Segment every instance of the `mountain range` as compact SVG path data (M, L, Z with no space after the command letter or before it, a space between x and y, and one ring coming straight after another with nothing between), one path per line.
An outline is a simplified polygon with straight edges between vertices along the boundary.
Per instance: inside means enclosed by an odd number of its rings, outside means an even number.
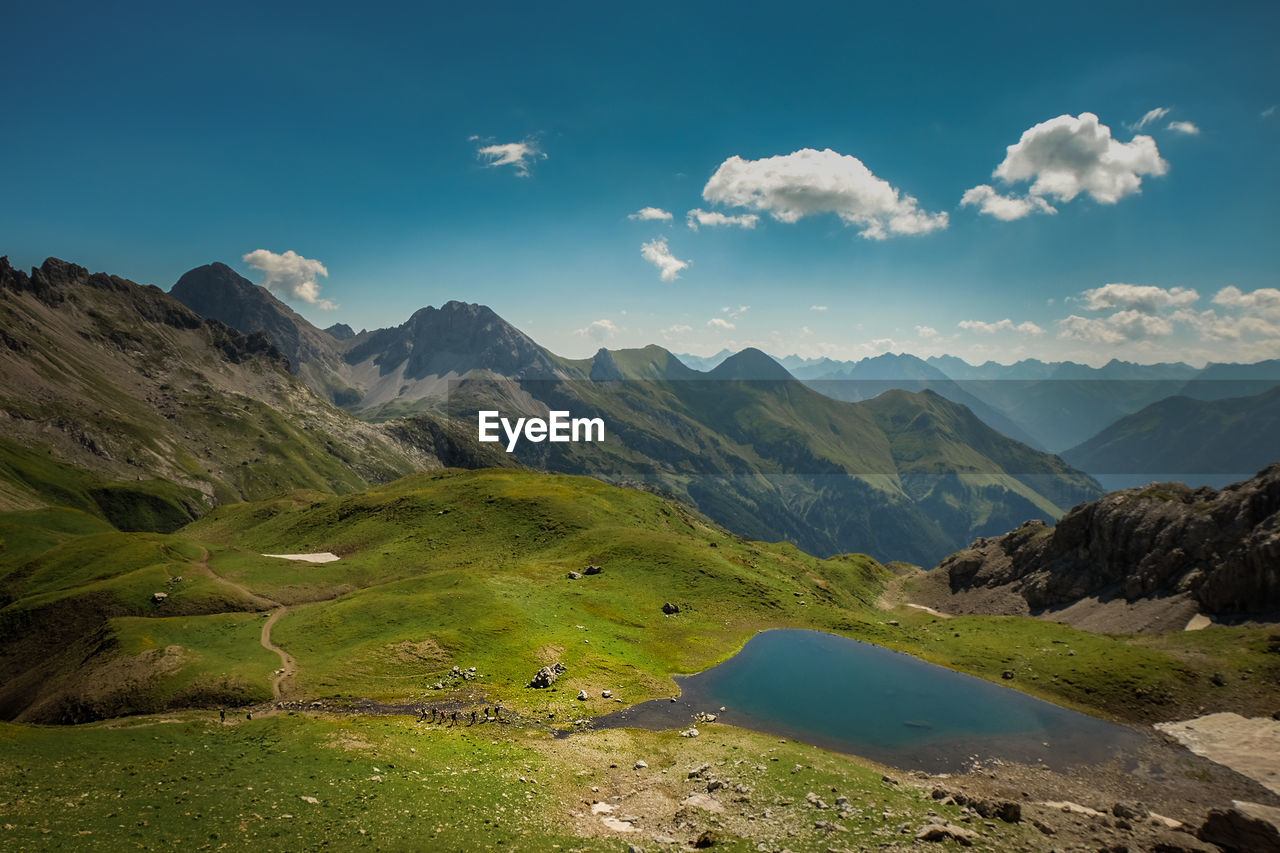
M544 470L584 474L675 494L741 535L768 540L785 539L821 556L853 550L929 564L978 536L998 532L1031 517L1053 520L1074 503L1101 495L1098 484L1057 459L1004 436L940 393L902 391L855 403L841 402L807 387L766 354L752 348L733 355L708 372L695 371L662 347L598 352L590 359L565 359L546 350L484 306L452 302L418 311L401 326L336 337L315 328L263 290L216 263L186 273L171 293L197 311L248 332L261 331L298 359L290 368L317 391L369 421L387 422L394 434L423 415L473 425L480 409L539 417L554 409L605 420L609 440L599 445L521 444L515 454L523 464Z
M855 361L787 357L775 359L803 381L837 399L856 400L871 398L887 389L932 390L971 409L979 418L997 430L1037 448L1061 453L1088 441L1121 418L1168 397L1180 395L1202 400L1252 396L1280 385L1280 359L1246 364L1211 363L1199 369L1183 363L1138 364L1114 359L1099 368L1073 362L1045 362L1030 358L1006 365L991 361L976 366L954 356L932 356L924 360L908 353L887 353ZM688 363L714 365L726 356L720 353L707 359L681 355ZM1258 468L1254 467L1222 473L1245 476ZM1085 468L1094 476L1112 472ZM1182 471L1176 467L1161 470Z

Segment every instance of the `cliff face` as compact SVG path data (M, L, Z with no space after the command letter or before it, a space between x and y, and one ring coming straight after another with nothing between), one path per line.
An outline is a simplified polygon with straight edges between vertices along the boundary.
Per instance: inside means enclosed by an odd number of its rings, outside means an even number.
M935 571L946 575L952 594L1000 590L1022 598L1031 612L1067 607L1085 598L1137 600L1185 596L1194 600L1202 612L1230 617L1280 613L1280 464L1276 462L1249 480L1218 490L1205 487L1192 489L1180 483L1161 483L1114 493L1072 509L1054 528L1036 520L1000 537L978 539L970 547L943 560Z

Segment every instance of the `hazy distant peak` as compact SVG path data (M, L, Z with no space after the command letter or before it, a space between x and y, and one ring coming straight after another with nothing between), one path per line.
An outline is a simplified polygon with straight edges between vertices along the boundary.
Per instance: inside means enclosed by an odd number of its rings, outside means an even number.
M788 380L793 378L787 370L770 356L756 348L749 347L726 359L708 374L715 379L742 380Z

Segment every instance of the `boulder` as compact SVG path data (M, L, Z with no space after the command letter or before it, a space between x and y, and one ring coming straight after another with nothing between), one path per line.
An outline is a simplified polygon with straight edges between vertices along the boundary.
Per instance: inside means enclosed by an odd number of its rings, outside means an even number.
M566 670L562 663L557 663L552 666L543 666L536 672L529 685L534 688L547 688L552 686L561 674Z
M1242 853L1280 853L1280 831L1275 824L1246 814L1236 808L1211 810L1196 835L1200 840L1215 844L1229 851L1238 851Z
M669 615L675 614L680 612L679 606L671 602L666 602L662 607L663 613Z
M168 595L164 592L156 592L152 595L151 599L153 603L162 603L167 600Z
M583 700L583 701L587 700L588 696L585 689L580 689L577 696L577 700Z
M979 837L976 832L948 823L930 823L920 828L915 835L915 840L938 842L955 841L965 847L972 846L974 840Z
M583 571L583 575L597 575L602 573L602 567L598 565L588 565Z
M568 579L575 580L580 579L584 576L582 574L576 571L569 571L567 574Z

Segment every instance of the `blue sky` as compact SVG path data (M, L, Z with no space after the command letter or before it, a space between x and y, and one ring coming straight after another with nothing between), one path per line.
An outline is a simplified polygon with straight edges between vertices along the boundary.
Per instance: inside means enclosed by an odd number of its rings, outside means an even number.
M23 5L5 12L6 72L0 79L7 129L0 137L0 251L24 267L51 255L167 288L188 268L219 259L272 288L317 325L393 326L421 306L457 299L486 303L552 350L568 355L652 343L700 354L755 344L775 353L854 358L888 350L1009 361L1020 357L1194 361L1280 358L1280 61L1273 46L1280 6L1240 3L1225 11L1202 4L867 4L487 4L465 12L444 5L210 4L195 11L160 3ZM689 210L721 214L728 223L688 226ZM670 221L628 218L649 206L672 214Z

